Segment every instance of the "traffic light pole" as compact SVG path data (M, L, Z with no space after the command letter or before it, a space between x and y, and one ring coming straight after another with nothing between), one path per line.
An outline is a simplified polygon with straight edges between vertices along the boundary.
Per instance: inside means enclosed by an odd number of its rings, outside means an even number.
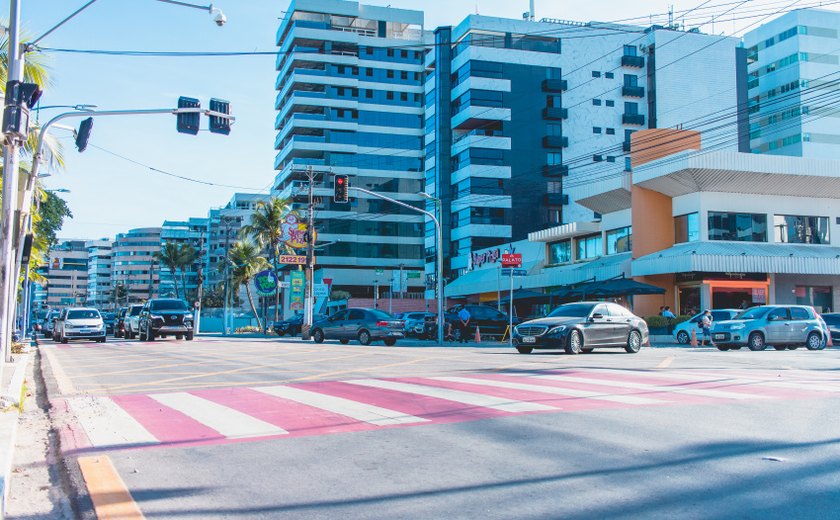
M308 341L313 321L314 291L314 243L315 239L313 207L314 207L313 192L314 177L315 175L313 168L310 166L307 171L307 176L309 181L308 194L308 200L307 231L308 235L306 261L306 285L305 296L304 317L302 329L302 338Z

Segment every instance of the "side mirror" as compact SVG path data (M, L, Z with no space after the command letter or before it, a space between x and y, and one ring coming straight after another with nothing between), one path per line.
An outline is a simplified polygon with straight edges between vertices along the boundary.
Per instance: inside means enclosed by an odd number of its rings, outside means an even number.
M603 318L603 314L599 313L595 313L591 315L588 321L592 322L596 320L594 319L601 319Z

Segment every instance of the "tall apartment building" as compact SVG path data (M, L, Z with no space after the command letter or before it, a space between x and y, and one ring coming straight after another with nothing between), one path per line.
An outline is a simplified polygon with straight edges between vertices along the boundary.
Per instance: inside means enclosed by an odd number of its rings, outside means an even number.
M161 230L161 249L166 243L187 244L194 248L197 253L195 261L190 265L178 270L177 275L178 296L189 301L195 301L197 297L199 274L203 269L205 258L201 253L204 249L207 238L209 218L192 218L185 221L164 221ZM160 295L166 297L176 297L175 278L166 265L160 265Z
M351 204L337 204L332 201L332 174L351 174L351 185L379 192L408 204L423 207L418 193L423 191L423 111L424 41L423 12L363 5L351 1L293 0L277 31L277 46L276 150L274 195L293 198L302 218L306 216L302 193L308 189L303 171L310 167L319 173L313 192L317 198L316 213L318 237L317 265L322 275L332 277L334 288L345 289L357 296L371 296L375 278L385 270L422 270L424 223L423 215L382 200L351 192ZM422 280L411 279L413 291L422 291Z
M87 304L99 308L105 308L112 305L112 294L113 290L111 281L112 267L112 250L113 244L110 239L88 240L85 245L87 249L88 259L87 292Z
M49 307L54 308L69 306L80 306L86 304L88 293L88 249L84 240L64 240L50 251L47 272L46 302Z
M227 204L220 208L211 209L208 213L204 263L205 269L204 287L209 288L214 287L223 281L223 264L226 253L228 247L239 239L242 226L250 223L250 218L259 203L270 199L267 195L259 194L235 193Z
M598 220L601 214L579 201L597 195L607 200L600 208L629 207L630 136L639 129L682 126L700 131L707 149L730 150L746 149L746 120L738 115L747 98L736 80L746 74L745 54L736 39L663 28L548 20L539 22L472 15L456 27L440 27L435 32L435 44L426 57L425 107L426 191L441 200L445 278L453 279L472 268L472 252L525 239L529 233L560 224ZM434 231L427 225L425 247L434 253ZM426 272L429 281L434 270L434 257L427 255ZM436 205L430 200L426 208L432 212Z
M132 229L125 233L117 234L113 247L112 280L116 293L121 296L118 303L122 304L141 303L148 299L159 295L160 265L154 256L160 249L161 236L162 228L158 227Z
M750 149L756 153L831 159L837 158L840 148L840 114L835 107L838 100L837 91L840 80L840 42L840 12L815 9L794 10L744 35L744 43L748 50L750 133Z

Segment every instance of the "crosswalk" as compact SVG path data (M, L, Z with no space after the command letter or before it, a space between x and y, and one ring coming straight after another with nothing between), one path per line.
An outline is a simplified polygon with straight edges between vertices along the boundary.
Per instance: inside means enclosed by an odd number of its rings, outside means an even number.
M325 381L268 386L218 388L164 393L69 397L62 403L73 419L67 426L71 434L62 435L62 448L67 452L159 446L186 446L260 439L306 436L467 421L536 413L552 413L617 408L716 403L835 396L840 392L840 381L831 378L785 377L739 371L700 372L670 371L560 370L556 371L483 373L454 376Z

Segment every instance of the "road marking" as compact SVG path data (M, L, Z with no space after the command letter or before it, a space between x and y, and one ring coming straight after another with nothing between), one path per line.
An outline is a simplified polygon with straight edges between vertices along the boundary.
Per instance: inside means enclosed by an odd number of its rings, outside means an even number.
M346 383L398 391L453 401L474 406L478 406L512 413L539 411L557 410L558 408L541 404L500 398L471 392L393 381L383 380L365 379L346 381Z
M108 456L94 456L92 457L79 457L78 463L98 520L137 520L145 518L130 493Z
M682 394L738 400L762 399L766 397L758 394L745 394L707 389L694 389L675 386L663 386L654 384L638 383L621 380L591 379L590 378L556 375L539 375L534 377L541 379L595 385L624 388L631 388L657 392L674 393L682 393Z
M426 419L360 402L334 396L313 392L290 386L274 386L270 387L258 387L252 389L266 394L290 400L353 418L365 422L379 426L428 422Z
M530 384L477 378L453 377L435 377L434 380L438 380L474 384L495 387L531 391L573 397L578 397L629 404L661 404L665 401L642 397L621 395L613 395L582 390Z
M72 395L76 393L76 391L71 379L66 374L61 364L57 359L53 348L44 348L40 350L45 354L58 388L61 395Z
M669 367L674 360L674 356L669 356L661 361L657 366L656 368L660 369L664 369Z
M150 394L149 397L217 431L228 438L244 438L288 434L286 430L233 409L185 392L174 392L176 393Z
M121 407L108 397L99 397L87 396L66 399L84 429L93 447L100 447L118 445L158 443L158 440L151 433Z

